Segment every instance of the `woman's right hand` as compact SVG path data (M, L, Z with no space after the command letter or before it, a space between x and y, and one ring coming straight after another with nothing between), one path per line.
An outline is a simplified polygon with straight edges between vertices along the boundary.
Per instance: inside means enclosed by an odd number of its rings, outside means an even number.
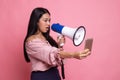
M89 49L85 49L85 50L79 52L75 52L75 54L73 56L74 58L79 59L80 59L80 60L85 58L90 55L90 53Z
M60 34L57 39L58 44L59 48L63 48L63 47L65 43L65 36Z

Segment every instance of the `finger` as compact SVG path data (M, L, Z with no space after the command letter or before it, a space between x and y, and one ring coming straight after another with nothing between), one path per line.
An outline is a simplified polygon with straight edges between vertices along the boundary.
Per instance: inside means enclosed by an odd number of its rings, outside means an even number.
M88 49L83 50L86 52L91 51Z
M82 57L90 55L90 51L86 53L80 54Z
M86 54L91 51L88 50L90 49L85 49L82 53L81 51L81 54Z

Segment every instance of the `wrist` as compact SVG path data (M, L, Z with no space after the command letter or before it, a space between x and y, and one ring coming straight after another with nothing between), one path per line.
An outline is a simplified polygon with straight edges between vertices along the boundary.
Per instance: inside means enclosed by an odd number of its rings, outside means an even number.
M78 58L79 54L79 52L74 52L73 57L74 58Z
M71 58L75 58L76 57L76 53L75 55L76 52L72 52L74 53L71 53L70 57L71 55Z
M69 58L74 58L74 53L71 53Z

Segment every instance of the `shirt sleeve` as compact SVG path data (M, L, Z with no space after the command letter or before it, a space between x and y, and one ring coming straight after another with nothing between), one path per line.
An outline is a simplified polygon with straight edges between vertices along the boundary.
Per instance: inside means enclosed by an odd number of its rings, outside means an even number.
M59 54L60 50L58 48L54 47L52 47L52 46L47 44L47 43L41 41L33 40L34 41L27 42L26 45L26 50L29 55L30 56L44 62L48 64L54 66L62 64L61 63L61 59Z

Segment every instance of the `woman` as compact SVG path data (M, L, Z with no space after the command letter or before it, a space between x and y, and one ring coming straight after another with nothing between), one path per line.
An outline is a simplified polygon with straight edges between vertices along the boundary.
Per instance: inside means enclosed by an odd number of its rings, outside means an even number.
M86 57L90 54L90 51L87 49L80 52L81 51L75 52L66 52L62 49L57 47L60 45L49 35L50 31L50 22L51 18L50 17L50 12L46 9L41 7L39 8L35 8L32 12L31 16L30 17L30 21L29 21L27 34L24 40L24 53L25 59L27 62L31 62L32 68L31 76L31 80L61 80L57 67L57 66L61 65L61 60L64 58L71 58L82 59ZM64 37L61 39L64 40Z

